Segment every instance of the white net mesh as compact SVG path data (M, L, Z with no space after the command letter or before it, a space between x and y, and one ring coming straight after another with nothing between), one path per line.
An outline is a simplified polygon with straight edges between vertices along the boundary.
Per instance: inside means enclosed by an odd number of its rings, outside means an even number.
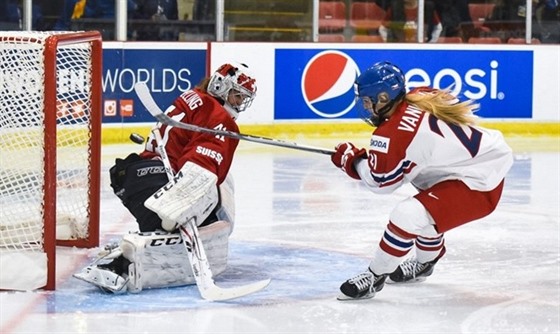
M45 89L48 84L45 80L44 52L48 36L64 33L48 32L0 32L0 245L3 251L42 250L44 243L44 213L46 208L56 205L57 240L70 240L87 238L89 218L89 187L92 177L90 167L91 140L92 48L89 42L61 44L56 49L56 97L54 109L46 108ZM45 133L50 133L45 121L45 112L56 112L56 123L54 131L56 135L56 175L54 180L49 181L45 174ZM45 189L56 186L56 198L44 197Z

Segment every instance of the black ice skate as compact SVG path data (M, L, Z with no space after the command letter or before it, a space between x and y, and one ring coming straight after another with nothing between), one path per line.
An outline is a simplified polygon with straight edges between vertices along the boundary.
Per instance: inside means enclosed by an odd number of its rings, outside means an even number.
M408 259L399 265L399 266L394 272L389 275L388 283L408 283L419 282L423 281L432 274L436 263L437 263L438 259L425 263L420 263L415 259Z
M336 299L341 300L366 299L373 298L377 292L383 289L387 275L375 275L368 267L368 271L360 274L348 280L341 285L340 290L343 293Z

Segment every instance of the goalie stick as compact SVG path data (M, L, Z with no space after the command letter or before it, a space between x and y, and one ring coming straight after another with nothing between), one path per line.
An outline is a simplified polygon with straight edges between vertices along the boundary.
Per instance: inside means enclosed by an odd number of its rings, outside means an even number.
M202 127L177 121L167 116L155 102L147 86L144 82L137 82L134 87L136 93L142 103L152 116L163 124L180 128L192 131L224 136L247 141L293 149L328 155L333 155L336 151L327 149L302 145L292 142L257 136L237 133L229 131L212 129Z
M220 301L232 299L244 296L261 290L270 284L270 279L263 280L240 286L228 288L223 288L216 285L213 276L207 256L198 231L195 218L191 218L186 223L186 227L179 224L179 229L183 243L185 247L198 290L203 299L214 301ZM158 127L151 130L155 137L157 144L157 149L163 162L169 180L173 181L174 176L168 158Z

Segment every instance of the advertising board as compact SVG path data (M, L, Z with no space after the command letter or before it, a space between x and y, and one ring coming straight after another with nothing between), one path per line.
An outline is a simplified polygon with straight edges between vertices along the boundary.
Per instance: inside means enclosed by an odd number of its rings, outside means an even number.
M275 99L274 120L340 118L349 119L359 117L359 111L362 107L354 98L354 81L359 74L377 61L389 61L399 66L405 73L408 90L423 86L431 86L437 88L448 88L463 99L477 100L481 107L477 114L482 117L528 119L532 118L533 58L533 51L441 50L390 50L346 49L277 49L275 53L275 96L282 96L282 99ZM291 108L283 107L286 100L290 101Z
M251 75L257 79L257 96L251 108L239 116L238 124L265 125L295 122L302 124L320 121L359 121L361 106L354 101L353 82L358 74L377 61L386 60L396 63L405 71L409 90L424 84L442 88L450 87L464 98L475 98L482 105L477 114L485 119L504 123L510 121L518 125L519 121L538 122L560 122L560 77L560 51L555 45L462 45L452 47L442 44L415 45L411 44L315 43L149 42L104 42L103 47L103 124L153 124L153 120L140 104L132 88L136 81L146 81L156 101L164 110L182 92L193 87L205 76L207 69L214 70L225 62L241 62L249 65Z
M150 122L154 121L150 114L146 112L134 92L133 87L136 82L146 82L154 98L162 108L166 109L180 93L196 86L206 73L206 58L207 52L205 43L176 44L171 48L169 43L161 47L156 43L152 43L148 46L143 43L117 43L113 44L105 43L103 50L103 76L102 80L103 98L103 123L127 123Z

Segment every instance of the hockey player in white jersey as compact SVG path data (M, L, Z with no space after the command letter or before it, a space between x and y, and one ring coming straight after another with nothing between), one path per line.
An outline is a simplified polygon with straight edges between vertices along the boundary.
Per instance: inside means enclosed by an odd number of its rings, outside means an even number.
M348 142L338 144L331 161L353 179L361 180L374 193L389 193L406 183L410 183L418 190L417 194L400 202L391 212L388 224L366 271L344 282L340 288L342 295L338 299L358 299L371 298L384 287L385 281L397 283L421 281L432 274L435 265L445 253L444 233L463 224L485 217L495 210L501 196L505 177L513 162L512 152L500 132L475 125L476 117L473 112L480 106L472 100L460 101L447 90L420 88L406 93L404 73L396 66L388 62L379 62L366 70L356 79L356 94L363 104L365 121L376 127L371 137L369 149L359 148ZM416 254L414 258L408 255L414 248Z

